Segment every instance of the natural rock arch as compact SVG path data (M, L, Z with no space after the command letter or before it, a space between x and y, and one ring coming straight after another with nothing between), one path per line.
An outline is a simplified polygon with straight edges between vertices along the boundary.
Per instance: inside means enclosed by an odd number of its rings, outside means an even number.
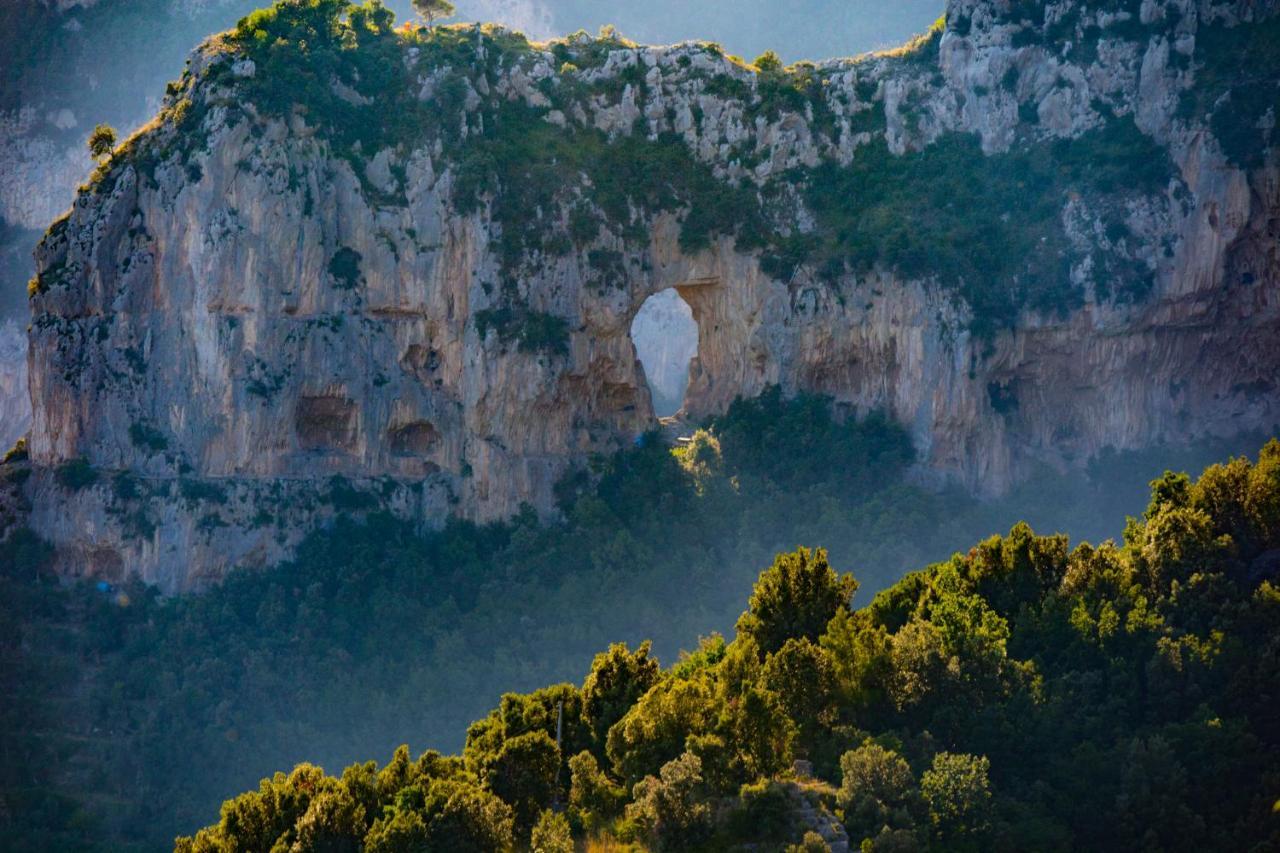
M1152 265L1149 291L1133 302L1084 289L1066 313L998 299L990 316L976 317L946 266L972 266L964 240L926 269L901 273L878 249L854 266L840 220L823 220L810 208L874 203L881 187L829 181L833 194L806 202L815 180L914 151L965 175L990 177L1024 121L1011 102L1029 91L995 93L990 76L1016 60L1023 80L1051 79L1060 61L1013 43L998 4L955 0L949 21L909 53L824 63L813 117L767 98L758 74L694 43L667 48L613 46L603 67L565 63L549 47L512 50L475 30L475 50L494 61L441 65L461 42L429 56L405 43L406 98L414 92L423 134L377 150L351 148L323 116L228 109L263 94L290 100L224 39L198 51L189 73L167 97L164 116L111 160L37 249L38 274L32 285L30 526L86 567L104 564L98 548L117 547L126 566L169 590L197 587L234 565L265 565L286 557L305 531L353 503L387 507L426 526L456 514L484 522L517 514L526 503L547 516L557 511L556 486L573 469L628 445L653 424L653 409L628 331L650 295L675 287L699 326L684 406L692 421L775 385L833 397L846 412L882 411L911 430L923 475L1000 493L1033 465L1085 461L1107 446L1121 449L1271 426L1278 407L1274 342L1278 315L1270 223L1276 218L1275 162L1246 173L1228 165L1203 131L1175 137L1153 125L1172 90L1137 80L1137 56L1165 57L1161 33L1142 35L1154 50L1133 52L1133 73L1072 76L1071 126L1045 123L1045 132L1084 156L1106 138L1073 132L1094 125L1091 93L1143 120L1138 137L1154 135L1193 194L1179 202L1164 185L1134 195ZM522 116L501 141L529 131L558 141L536 165L564 184L554 203L532 203L522 157L503 157L487 183L460 179L496 116ZM926 222L934 167L911 166L910 181L890 183L896 225ZM105 480L72 494L57 480L59 466L85 463L114 476L137 476L146 494L119 501ZM447 125L427 121L441 105L438 74L454 73L462 96ZM1063 210L1097 219L1114 205L1072 189ZM826 261L788 262L809 241L836 240ZM976 269L973 294L998 293L1007 280ZM1082 232L1081 276L1105 247ZM751 228L730 227L766 193ZM149 519L145 542L125 519ZM997 96L1011 108L966 108ZM1044 142L1010 152L1031 158ZM594 151L578 164L558 155ZM333 500L309 499L322 483ZM270 504L274 528L257 523Z

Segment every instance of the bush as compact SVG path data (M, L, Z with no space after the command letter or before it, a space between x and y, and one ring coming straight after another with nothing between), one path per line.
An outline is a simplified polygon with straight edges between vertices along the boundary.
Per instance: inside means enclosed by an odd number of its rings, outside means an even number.
M168 440L164 434L150 425L139 423L133 423L129 429L129 435L131 442L134 446L156 452L160 452L166 450L168 446Z
M575 849L568 820L564 815L548 810L543 812L532 832L530 847L531 853L574 853Z
M56 471L56 478L63 487L76 491L92 486L98 479L98 473L84 456L68 461L60 465Z
M346 290L353 289L361 279L360 265L362 257L358 252L347 247L342 247L332 257L328 266L328 271L333 278L337 287Z
M733 838L752 843L771 842L785 842L793 837L794 831L790 798L786 786L781 783L770 781L745 784L740 788L733 812L729 816L729 833Z
M1274 82L1280 78L1280 18L1274 16L1257 24L1229 27L1221 24L1203 25L1198 30L1194 57L1197 61L1193 86L1182 93L1178 112L1184 119L1203 120L1207 115L1211 129L1229 160L1240 168L1254 168L1261 165L1277 142L1274 130L1264 131L1267 112L1280 113L1280 95Z
M216 483L205 480L182 478L179 482L179 492L185 500L191 503L198 503L205 502L217 504L227 503L228 497L224 489Z
M939 278L943 284L956 289L973 311L971 329L982 338L1014 323L1022 308L1059 313L1076 306L1082 298L1069 279L1072 254L1061 226L1061 211L1069 193L1086 190L1098 195L1162 191L1175 173L1167 152L1138 130L1131 117L1113 120L1075 140L1060 140L994 155L984 155L975 136L947 135L921 151L894 157L882 139L858 148L849 167L821 164L809 178L807 196L826 238L815 254L845 256L855 269L866 270L878 264L915 279Z
M988 758L942 752L935 756L931 768L922 774L920 790L929 807L930 816L935 832L942 838L961 838L981 835L987 830L991 818L990 809L991 796L988 779L990 764Z
M12 464L26 461L29 459L28 444L25 436L18 439L13 447L6 452L0 464Z
M784 488L802 490L822 482L830 482L846 494L873 488L875 484L897 476L914 461L914 452L907 432L878 413L861 420L850 417L838 420L831 399L806 393L785 399L779 386L770 386L754 399L736 399L713 429L726 467L732 474L769 479Z
M569 324L563 318L543 312L534 311L523 305L508 306L477 311L473 316L479 338L485 339L490 329L495 330L503 345L516 341L521 352L562 356L568 354L569 336Z

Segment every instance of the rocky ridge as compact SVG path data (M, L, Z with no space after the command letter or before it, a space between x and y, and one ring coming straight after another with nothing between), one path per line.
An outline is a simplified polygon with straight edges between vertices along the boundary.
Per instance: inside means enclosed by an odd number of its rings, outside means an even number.
M359 15L324 54L329 79L291 73L308 66L254 45L292 38L315 23L265 16L200 48L152 126L124 145L40 244L31 333L31 524L58 546L68 574L136 572L170 592L199 587L238 565L269 564L333 513L381 508L434 525L454 512L480 521L508 516L526 503L553 514L555 482L593 454L624 446L655 422L628 330L645 298L674 286L692 309L700 336L685 409L701 417L771 386L830 394L850 415L882 408L913 431L924 476L998 493L1038 462L1081 463L1100 451L1270 428L1280 420L1279 173L1272 146L1275 109L1233 104L1222 41L1270 43L1276 3L1017 3L953 0L940 26L900 52L784 68L763 61L751 68L705 43L643 48L609 36L536 45L492 27L404 32Z

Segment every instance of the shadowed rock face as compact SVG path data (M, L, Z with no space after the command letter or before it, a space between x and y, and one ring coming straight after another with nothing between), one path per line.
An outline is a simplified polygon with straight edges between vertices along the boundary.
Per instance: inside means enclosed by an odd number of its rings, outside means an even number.
M467 31L475 65L440 65L427 45L404 45L403 63L422 104L457 103L440 127L378 150L341 151L313 112L276 115L252 105L256 65L222 43L203 48L158 126L133 143L43 240L31 330L32 526L59 546L67 573L134 571L174 592L217 580L234 564L263 565L285 556L307 530L339 511L379 506L429 525L455 513L481 520L506 517L526 502L549 515L556 481L591 455L624 446L654 423L652 405L629 329L647 297L675 287L699 326L686 404L695 419L771 386L829 394L857 413L882 408L912 430L923 476L997 494L1037 462L1080 463L1099 451L1269 428L1280 420L1280 272L1276 255L1280 173L1270 152L1246 171L1231 164L1204 122L1177 116L1180 93L1194 83L1190 63L1169 59L1199 19L1235 22L1238 7L1143 4L1140 35L1101 43L1078 63L1040 25L1009 20L997 3L955 0L946 32L910 54L823 63L816 90L762 110L768 81L697 44L660 48L606 45L595 65L568 63L550 47L501 51L500 34ZM513 222L501 203L523 177L466 196L473 152L504 103L532 110L528 132L586 133L610 146L646 133L679 147L718 182L770 200L769 227L781 235L823 237L823 218L807 204L805 170L847 168L877 142L899 157L940 144L953 132L976 133L988 155L1081 136L1118 115L1129 117L1174 163L1167 186L1117 195L1064 192L1057 221L1074 297L1061 312L1020 305L1013 323L975 335L974 311L944 269L907 276L885 258L865 267L778 263L728 222L700 241L688 240L690 205L629 203L622 224L594 194L607 175L570 175L539 203L513 257ZM1142 268L1152 283L1136 296L1116 297L1107 257ZM73 493L54 474L62 463L83 457L105 476ZM335 79L334 92L353 105L372 98ZM1099 13L1071 4L1081 33ZM843 199L853 211L875 199Z
M30 413L27 377L26 348L26 335L18 323L12 320L0 319L0 412L4 413L0 418L0 447L9 448L30 428Z

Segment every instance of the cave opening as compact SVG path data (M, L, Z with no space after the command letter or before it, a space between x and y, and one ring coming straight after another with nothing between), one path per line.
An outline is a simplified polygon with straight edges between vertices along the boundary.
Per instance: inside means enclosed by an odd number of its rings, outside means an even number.
M631 336L651 394L655 414L660 418L675 415L683 406L689 383L690 365L698 350L698 327L689 305L673 287L647 297L631 324Z

